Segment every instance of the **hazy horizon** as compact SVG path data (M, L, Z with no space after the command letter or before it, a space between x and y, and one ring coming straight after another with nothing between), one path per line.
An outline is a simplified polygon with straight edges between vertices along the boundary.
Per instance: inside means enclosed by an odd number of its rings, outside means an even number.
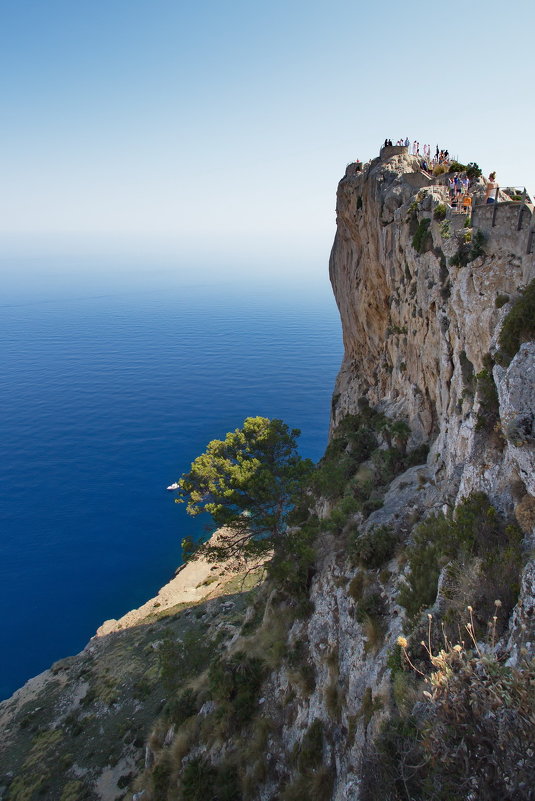
M240 0L225 5L208 0L192 6L176 0L119 0L81 5L58 0L3 5L0 62L6 80L0 90L5 122L2 129L2 188L0 192L0 245L6 253L25 245L26 250L77 247L84 252L132 250L188 256L198 251L225 257L263 252L307 258L328 252L334 235L336 185L349 161L376 157L383 139L404 137L448 149L464 161L476 161L486 174L496 169L499 184L523 185L535 192L535 167L528 154L535 113L528 101L533 69L523 56L530 51L535 8L529 0L515 0L505 8L499 1L450 4L447 11L420 1L363 6L344 0L272 0L252 6Z

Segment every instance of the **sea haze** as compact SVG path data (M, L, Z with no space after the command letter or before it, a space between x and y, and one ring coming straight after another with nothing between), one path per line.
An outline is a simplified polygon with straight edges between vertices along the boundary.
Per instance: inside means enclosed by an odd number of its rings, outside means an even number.
M3 655L0 665L0 697L5 697L56 660L80 650L102 622L141 604L171 577L180 560L180 538L199 535L199 522L188 518L164 488L179 477L209 441L240 425L249 414L277 417L302 430L301 453L317 461L326 445L331 395L342 352L339 318L326 277L292 280L292 265L280 268L271 282L253 266L234 275L216 268L145 265L129 270L128 265L42 264L18 261L2 266L3 286L0 307L0 438L3 454L0 463L0 590Z

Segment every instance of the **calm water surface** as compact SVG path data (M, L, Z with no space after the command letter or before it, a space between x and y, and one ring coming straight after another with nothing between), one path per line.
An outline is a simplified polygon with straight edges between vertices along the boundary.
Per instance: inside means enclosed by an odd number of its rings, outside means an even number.
M0 590L3 655L0 664L0 697L6 697L27 679L49 666L54 660L79 651L104 619L117 617L148 599L170 577L180 560L180 538L199 533L199 522L189 519L164 488L179 477L210 440L240 425L248 414L280 418L302 430L301 452L316 460L325 448L332 388L342 355L339 318L327 280L264 282L243 276L221 282L198 271L159 272L148 267L135 275L105 273L78 279L51 270L16 264L0 296L0 445Z

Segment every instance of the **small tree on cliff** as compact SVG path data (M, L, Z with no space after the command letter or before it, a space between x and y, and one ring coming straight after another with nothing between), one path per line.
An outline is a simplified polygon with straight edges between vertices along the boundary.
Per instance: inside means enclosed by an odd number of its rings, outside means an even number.
M294 507L313 468L313 462L299 458L296 442L301 431L289 428L282 420L259 417L249 417L244 422L243 427L227 434L224 440L214 440L209 443L205 452L195 459L190 470L180 478L178 502L187 502L187 513L194 516L207 511L211 516L215 528L220 529L216 542L205 542L197 548L189 537L182 544L186 558L201 554L214 561L231 557L245 558L259 556L278 546L282 541L286 531L288 514Z

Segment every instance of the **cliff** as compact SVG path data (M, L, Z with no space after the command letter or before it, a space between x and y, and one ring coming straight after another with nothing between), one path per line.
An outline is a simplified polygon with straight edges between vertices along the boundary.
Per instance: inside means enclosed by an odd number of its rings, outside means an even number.
M507 439L503 444L479 435L478 414L483 413L481 397L475 391L475 376L486 369L488 358L499 350L496 338L518 290L534 278L533 232L535 227L532 204L515 202L475 206L469 228L464 214L433 215L437 207L446 203L448 193L441 177L433 184L418 168L418 159L403 155L371 162L362 173L350 166L339 186L337 204L337 231L330 262L330 274L343 325L345 354L334 395L334 422L356 409L361 395L390 416L408 420L414 441L432 441L429 465L443 495L451 502L477 488L485 491L506 508L514 504L515 475L533 496L533 462ZM493 374L500 396L501 416L523 414L525 401L512 400L504 369L494 365ZM468 234L485 242L465 265L455 259ZM527 399L533 390L532 377L519 363L510 368L514 385L523 384ZM423 233L418 250L413 247L414 236ZM529 361L531 352L528 345L523 358Z
M0 705L9 734L4 743L4 800L19 801L41 798L158 801L166 799L377 801L381 799L533 799L533 763L524 745L535 730L533 687L535 484L535 270L533 205L522 200L475 207L471 219L449 209L444 178L425 175L414 159L392 147L366 165L350 165L338 187L336 236L330 260L330 275L342 322L345 353L333 396L331 442L289 536L288 552L266 580L221 586L222 597L178 608L152 609L152 616L93 641L87 651L28 685L25 696ZM474 200L482 193L475 182Z

